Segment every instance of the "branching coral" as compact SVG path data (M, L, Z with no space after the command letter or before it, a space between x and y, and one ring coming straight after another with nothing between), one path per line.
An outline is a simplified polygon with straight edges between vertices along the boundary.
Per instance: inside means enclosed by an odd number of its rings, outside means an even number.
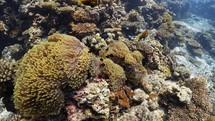
M5 60L1 59L0 60L0 82L6 82L4 81L12 80L15 76L15 71L16 71L15 67L15 63L11 63Z
M157 69L164 73L165 74L167 78L171 77L172 73L171 74L171 70L173 63L172 59L168 56L164 55L163 50L164 52L163 48L162 44L161 44L156 40L147 40L143 42L139 41L127 41L125 42L129 49L133 51L136 50L138 50L144 57L143 61L147 63L144 64L149 68L153 70Z
M58 114L64 105L64 96L61 89L67 81L72 88L78 88L85 82L82 80L86 80L90 66L90 64L93 60L93 56L89 53L88 54L88 49L75 38L74 37L62 34L53 34L55 35L49 36L48 41L34 47L27 53L25 55L20 62L20 65L16 74L17 77L15 83L14 95L14 99L15 107L19 110L21 114L27 117L37 117Z

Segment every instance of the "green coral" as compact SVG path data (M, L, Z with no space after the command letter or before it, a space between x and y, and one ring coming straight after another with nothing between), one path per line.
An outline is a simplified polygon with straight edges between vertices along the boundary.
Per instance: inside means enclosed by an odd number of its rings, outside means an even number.
M88 53L88 49L74 37L62 34L55 34L48 37L48 42L45 42L39 45L34 46L29 52L25 54L21 61L20 61L18 70L16 74L17 77L15 81L14 98L15 108L19 110L21 114L27 117L36 117L59 114L60 110L64 105L64 96L61 90L67 82L73 89L78 88L83 84L86 79L88 74L88 70L91 69L90 63L93 63L94 57L92 54Z

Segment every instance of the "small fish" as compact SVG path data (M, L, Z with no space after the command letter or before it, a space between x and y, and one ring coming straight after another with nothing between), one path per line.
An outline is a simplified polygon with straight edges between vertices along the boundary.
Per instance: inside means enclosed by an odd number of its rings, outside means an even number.
M136 40L139 40L147 38L149 35L149 34L148 30L146 30L142 32L136 36Z

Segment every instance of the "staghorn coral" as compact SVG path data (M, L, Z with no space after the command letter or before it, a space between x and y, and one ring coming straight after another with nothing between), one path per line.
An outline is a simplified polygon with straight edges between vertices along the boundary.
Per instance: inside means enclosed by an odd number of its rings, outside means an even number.
M109 86L109 87L111 90L112 91L116 91L122 88L123 84L126 79L126 76L124 71L122 67L117 64L115 64L112 60L108 59L102 59L101 57L100 61L101 60L99 69L101 73L100 75L105 78L109 77L107 78L110 79Z
M90 66L93 56L89 53L87 48L74 37L62 34L55 34L48 37L48 41L41 44L33 47L29 52L25 54L19 64L20 65L16 74L17 77L15 81L14 100L15 106L23 116L30 117L36 117L59 114L60 110L64 105L64 96L61 90L67 81L72 88L78 88L85 82L81 80L86 80Z

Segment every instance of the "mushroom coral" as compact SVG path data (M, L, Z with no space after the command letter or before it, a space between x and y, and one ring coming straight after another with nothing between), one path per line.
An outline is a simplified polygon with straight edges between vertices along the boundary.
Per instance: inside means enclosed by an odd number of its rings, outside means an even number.
M79 40L74 37L62 34L55 34L48 37L48 41L43 43L39 45L34 46L31 50L28 51L20 61L16 76L14 92L14 101L15 107L23 116L30 117L38 117L52 115L57 115L60 111L64 105L64 96L62 90L67 82L71 88L76 89L80 87L85 81L90 72L94 72L89 70L93 68L89 65L94 62L94 56L88 52L88 50Z

